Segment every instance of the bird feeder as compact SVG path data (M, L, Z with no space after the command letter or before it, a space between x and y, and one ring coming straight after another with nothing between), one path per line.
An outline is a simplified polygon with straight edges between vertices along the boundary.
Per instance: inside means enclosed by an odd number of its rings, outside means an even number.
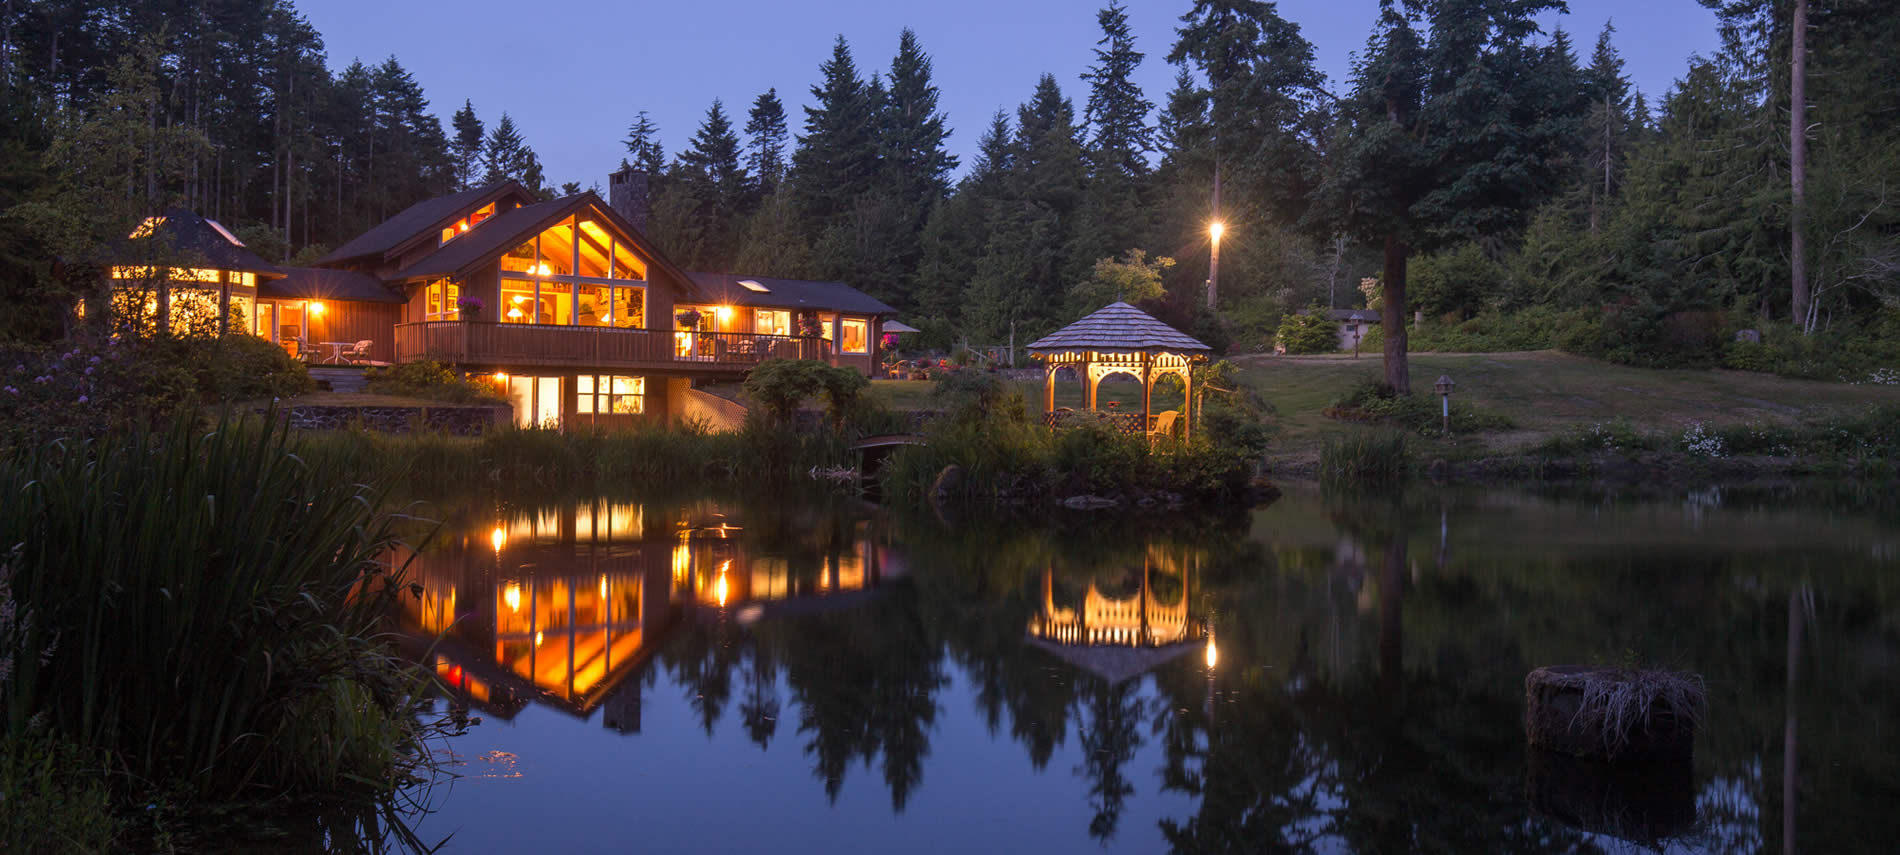
M1441 375L1434 384L1435 391L1441 396L1444 434L1450 435L1449 420L1449 398L1455 388L1455 383L1449 375Z

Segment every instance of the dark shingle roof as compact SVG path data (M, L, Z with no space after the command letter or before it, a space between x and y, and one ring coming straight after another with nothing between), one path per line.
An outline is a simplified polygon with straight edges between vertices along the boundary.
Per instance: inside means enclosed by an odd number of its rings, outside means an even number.
M896 309L846 284L839 282L785 279L696 272L688 273L700 291L713 301L730 305L765 308L810 309L869 315L896 314ZM760 292L740 284L741 281L753 282L768 290Z
M354 238L317 261L322 266L386 253L421 233L433 230L462 210L474 206L484 198L500 196L512 186L519 190L519 185L510 179L476 188L419 202Z
M260 297L283 299L321 299L366 302L401 303L406 301L402 293L385 285L373 276L352 271L322 268L285 268L285 278L259 285Z
M1031 351L1095 350L1118 351L1161 350L1180 352L1210 352L1209 346L1166 325L1131 305L1117 301L1029 345Z
M440 247L396 275L397 279L453 275L488 255L503 252L533 237L542 222L559 218L570 206L573 198L526 205L497 215Z
M247 249L219 225L187 209L175 208L164 213L163 220L148 236L123 240L112 254L122 261L133 261L142 257L145 250L157 248L146 242L157 241L167 251L180 257L172 259L182 264L248 272L270 276L282 275L282 270ZM167 260L151 259L163 264Z

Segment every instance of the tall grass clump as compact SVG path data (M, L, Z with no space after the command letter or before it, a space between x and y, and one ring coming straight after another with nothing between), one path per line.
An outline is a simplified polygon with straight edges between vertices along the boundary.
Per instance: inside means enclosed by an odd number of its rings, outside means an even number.
M1412 466L1411 456L1404 433L1395 430L1377 431L1355 430L1327 437L1321 451L1319 474L1323 483L1333 486L1374 485L1399 483L1409 478Z
M225 420L208 428L182 416L168 429L143 428L90 441L56 440L0 458L0 543L13 548L12 608L31 616L9 650L13 672L0 690L0 723L12 741L39 727L77 750L108 757L122 795L203 803L252 798L388 791L418 763L416 745L426 726L416 715L420 677L378 638L392 600L403 590L400 569L391 566L397 516L386 512L383 489L358 482L332 455L309 455L270 420Z

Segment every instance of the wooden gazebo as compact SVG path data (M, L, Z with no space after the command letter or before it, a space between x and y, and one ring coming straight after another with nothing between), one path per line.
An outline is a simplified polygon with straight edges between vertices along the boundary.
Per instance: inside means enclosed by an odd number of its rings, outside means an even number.
M1171 375L1180 377L1184 390L1183 411L1177 414L1185 436L1192 413L1192 364L1204 360L1212 348L1126 303L1117 301L1027 346L1031 354L1044 362L1046 370L1044 405L1045 420L1053 427L1060 421L1054 404L1056 372L1066 367L1075 369L1083 384L1083 409L1097 412L1098 389L1102 379L1122 373L1142 383L1142 403L1139 423L1122 425L1133 432L1170 432L1171 425L1160 425L1161 418L1152 412L1152 394L1156 380ZM1116 422L1130 421L1133 414L1114 414Z

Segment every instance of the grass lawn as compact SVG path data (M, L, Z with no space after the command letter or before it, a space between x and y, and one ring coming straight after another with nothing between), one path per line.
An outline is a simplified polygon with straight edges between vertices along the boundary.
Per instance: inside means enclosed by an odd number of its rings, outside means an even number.
M1474 354L1412 354L1409 365L1414 393L1430 394L1437 376L1448 374L1457 384L1455 398L1478 408L1508 417L1516 428L1483 438L1483 446L1497 451L1525 447L1571 426L1627 418L1638 430L1678 432L1689 424L1788 423L1856 411L1872 404L1900 403L1900 387L1805 381L1747 372L1675 369L1659 370L1626 367L1552 351ZM1346 355L1296 356L1248 355L1233 359L1243 368L1242 379L1278 409L1282 431L1275 457L1316 457L1320 435L1344 427L1320 414L1343 390L1364 377L1382 377L1381 357L1369 353L1356 360Z

